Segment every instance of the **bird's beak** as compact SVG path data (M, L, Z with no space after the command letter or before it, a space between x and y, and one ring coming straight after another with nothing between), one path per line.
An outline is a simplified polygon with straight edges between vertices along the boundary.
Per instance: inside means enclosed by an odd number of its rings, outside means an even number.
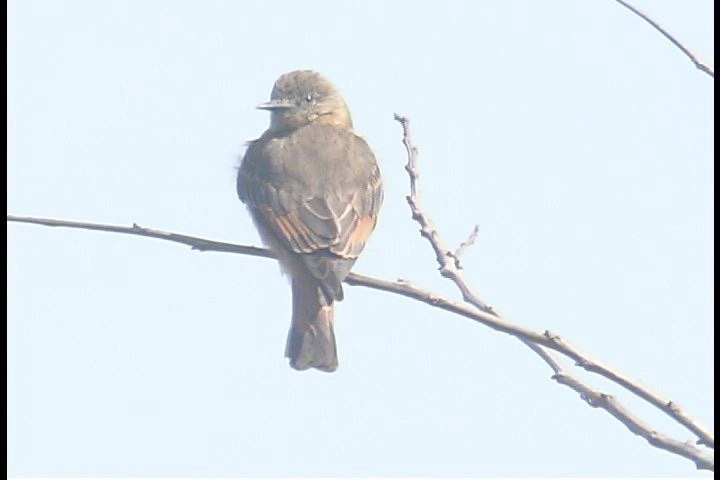
M277 110L285 110L295 107L292 103L288 101L280 99L272 100L268 102L261 104L256 107L258 109L274 111Z

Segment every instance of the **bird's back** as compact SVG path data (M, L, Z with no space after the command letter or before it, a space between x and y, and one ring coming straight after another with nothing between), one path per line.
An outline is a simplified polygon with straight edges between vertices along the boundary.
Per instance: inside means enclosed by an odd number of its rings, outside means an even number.
M365 141L351 131L329 125L311 124L280 135L275 132L268 132L250 144L241 166L238 181L238 193L243 199L243 176L253 177L271 187L280 188L290 191L301 191L306 195L317 195L322 196L339 192L353 192L367 185L368 180L378 168L375 156Z

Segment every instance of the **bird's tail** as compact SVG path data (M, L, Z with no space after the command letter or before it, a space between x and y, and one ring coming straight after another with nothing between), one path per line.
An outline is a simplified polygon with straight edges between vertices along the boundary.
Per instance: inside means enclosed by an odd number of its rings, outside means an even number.
M334 330L334 307L332 303L328 305L323 294L316 281L310 277L302 276L292 277L293 309L291 326L288 336L285 355L289 358L291 367L298 370L305 370L309 368L315 368L322 371L331 372L337 369L338 363L337 351Z

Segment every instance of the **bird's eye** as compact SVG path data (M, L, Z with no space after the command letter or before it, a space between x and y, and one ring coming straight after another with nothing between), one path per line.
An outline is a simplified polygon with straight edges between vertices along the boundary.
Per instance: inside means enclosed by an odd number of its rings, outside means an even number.
M310 102L314 99L313 98L312 94L307 94L306 99L305 97L306 102Z

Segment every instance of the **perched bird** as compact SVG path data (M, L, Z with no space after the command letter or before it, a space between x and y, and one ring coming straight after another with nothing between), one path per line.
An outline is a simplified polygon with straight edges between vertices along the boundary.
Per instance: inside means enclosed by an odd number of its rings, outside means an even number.
M271 112L270 127L256 140L250 142L238 172L237 191L240 200L245 203L263 241L277 254L282 270L290 276L292 291L292 317L285 354L294 369L303 370L310 368L331 372L337 368L338 360L334 329L334 302L343 300L342 284L375 227L383 196L381 174L374 154L366 142L353 132L350 113L340 93L329 81L316 72L304 70L285 73L275 82L270 101L256 107Z

